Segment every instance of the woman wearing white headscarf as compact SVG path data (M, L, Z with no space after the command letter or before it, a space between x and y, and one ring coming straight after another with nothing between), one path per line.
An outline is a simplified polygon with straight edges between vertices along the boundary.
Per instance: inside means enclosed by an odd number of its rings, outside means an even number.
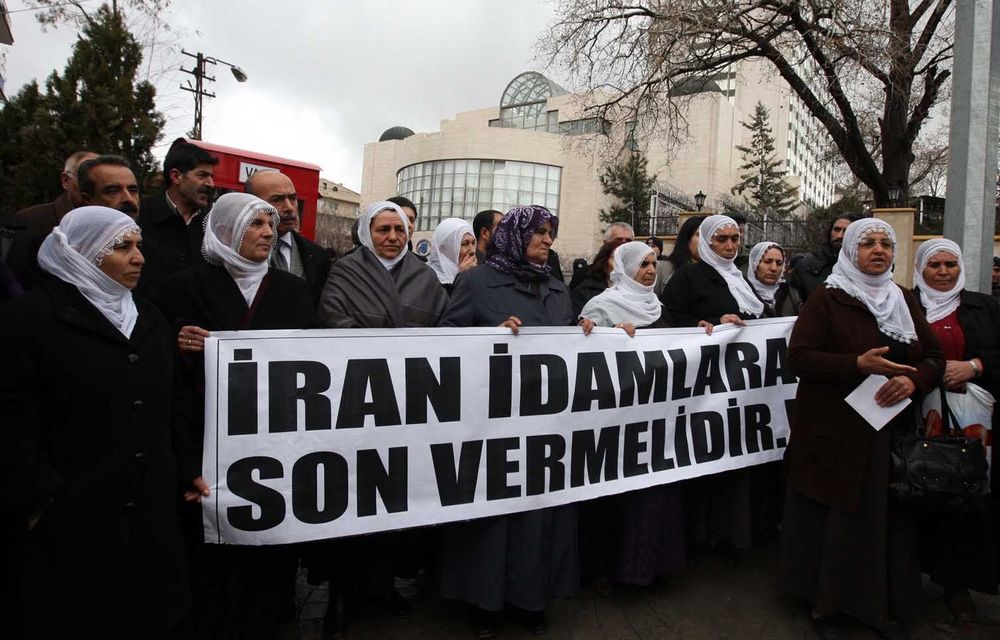
M668 484L582 503L580 513L584 565L617 583L644 586L651 584L658 577L680 569L686 562L681 491L677 484ZM596 326L621 328L634 337L636 328L661 328L665 326L661 318L662 306L654 291L657 267L656 254L646 243L632 241L614 250L610 287L586 303L581 316L592 320Z
M661 297L666 308L668 324L677 327L727 323L742 324L744 320L762 317L766 307L735 263L741 244L739 227L732 218L722 215L712 215L704 219L699 228L700 242L698 247L699 261L688 265L677 271L665 287Z
M622 328L632 334L635 328L661 327L662 306L654 291L656 275L656 256L652 249L644 243L634 241L619 246L614 250L612 258L612 271L609 277L612 286L586 302L580 315L591 320L598 326Z
M800 303L797 292L784 281L785 251L779 244L772 242L760 242L751 249L747 269L747 279L766 308L765 314L769 316L797 316Z
M180 272L168 279L157 292L156 302L175 327L180 327L177 339L182 356L176 384L175 437L187 504L186 534L193 540L192 565L195 581L196 625L208 637L274 638L283 616L293 610L295 555L288 547L226 547L201 543L200 500L211 492L201 477L204 424L204 364L202 351L205 337L212 331L309 328L316 325L311 293L304 280L288 272L268 267L275 236L278 214L270 204L247 193L228 193L219 197L208 214L202 246L205 263Z
M970 398L979 397L986 406L1000 396L1000 309L992 295L965 290L965 272L961 248L949 239L934 239L923 243L915 255L914 288L931 328L940 341L946 360L945 370L941 381L946 391ZM992 518L985 513L924 523L920 530L925 572L945 590L945 602L954 618L961 623L975 620L975 606L969 594L969 588L996 595L998 581L994 529L998 523L997 497L1000 492L999 473L993 473L994 514ZM993 410L992 432L997 433L997 412ZM993 469L997 469L997 446L993 446ZM962 422L962 426L982 430L981 426ZM977 435L986 440L985 430Z
M0 309L0 424L4 425L0 454L0 508L4 522L15 525L13 547L4 552L19 561L4 568L4 586L17 585L9 601L22 619L24 637L173 637L183 632L190 606L187 573L175 508L177 497L176 466L171 446L171 388L174 364L169 326L155 307L132 296L144 263L140 248L140 230L129 216L111 208L81 207L66 215L41 245L38 264L49 277L40 285ZM16 622L5 618L5 631L18 637Z
M904 410L878 432L843 400L871 373L889 377L873 397L878 406L892 406L934 388L945 365L940 344L921 313L914 296L891 281L895 250L895 233L885 221L867 218L849 224L837 261L823 288L815 289L803 307L791 335L787 361L799 380L787 454L788 484L782 526L782 586L786 592L813 604L813 625L823 638L839 632L837 614L847 614L879 630L885 637L907 637L901 624L922 608L921 575L913 517L897 509L888 496L892 441L916 430L913 411Z
M713 215L705 218L699 227L698 262L689 264L676 271L662 292L666 321L671 327L702 326L710 333L713 326L725 323L742 325L745 320L764 316L765 306L734 262L742 245L739 227L732 218L722 215ZM735 556L752 545L751 471L743 469L693 479L683 483L690 545L709 546L726 555Z
M320 298L319 315L323 326L339 328L391 328L436 326L449 300L434 271L408 250L408 221L400 206L388 201L381 201L368 206L359 218L358 234L361 247L339 260L332 266Z
M434 271L445 290L450 293L455 279L459 274L477 266L476 251L476 241L472 226L464 220L457 218L448 218L441 221L432 235L427 265Z

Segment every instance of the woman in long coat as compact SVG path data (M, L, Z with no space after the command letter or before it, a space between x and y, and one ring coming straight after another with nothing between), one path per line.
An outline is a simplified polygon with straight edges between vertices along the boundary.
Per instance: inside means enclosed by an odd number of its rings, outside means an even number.
M647 586L657 579L682 568L686 561L686 552L681 491L677 484L667 484L581 503L581 535L585 548L586 564L603 570L609 580L619 584ZM612 286L589 301L580 315L591 320L598 326L621 328L633 337L636 329L667 327L662 318L662 306L654 290L659 264L652 248L641 242L629 242L618 247L613 254Z
M579 563L577 553L577 506L572 504L484 519L449 527L442 548L442 596L466 601L473 606L473 622L478 638L490 638L495 633L496 615L508 604L519 610L524 626L538 634L546 628L544 609L547 598L573 595L579 587ZM516 333L519 326L563 326L577 324L566 286L550 274L546 260L557 230L558 218L541 206L527 206L512 208L499 222L490 243L485 264L459 277L441 325L459 327L506 326ZM586 333L594 326L588 319L580 321Z
M143 266L139 229L128 215L105 207L82 207L68 214L45 240L39 253L39 264L49 277L43 285L6 304L0 313L0 421L5 439L0 451L0 505L6 517L19 524L16 543L23 629L5 628L5 637L50 638L87 637L184 638L190 606L186 568L175 508L178 495L169 421L173 364L172 337L167 323L153 306L131 296Z
M946 358L945 371L941 383L946 391L982 398L985 403L1000 397L1000 307L991 295L965 290L965 272L961 248L954 242L943 238L930 240L921 245L915 256L914 289L928 322L940 341ZM998 578L996 560L996 506L1000 484L1000 471L992 475L994 513L979 513L924 522L921 528L921 549L926 573L945 590L945 602L954 618L961 623L975 621L975 605L969 593L969 588L996 595ZM991 434L997 434L998 413L994 404ZM997 445L992 448L992 469L997 470Z
M704 219L699 228L698 261L676 271L662 293L666 321L670 327L699 326L709 327L723 323L742 325L744 320L762 317L767 309L734 262L741 245L738 224L729 216L713 215ZM689 542L698 547L710 546L724 553L736 555L752 545L751 470L740 469L684 481L686 508L685 518L689 529Z
M273 638L281 625L293 612L296 554L290 546L243 547L203 544L200 508L196 503L210 492L201 476L204 429L204 338L212 331L309 328L315 325L312 297L304 280L290 273L269 267L268 260L276 236L277 210L253 195L229 192L216 201L207 218L202 250L206 262L174 275L161 286L156 303L179 330L177 340L181 351L174 421L183 484L188 487L187 533L191 544L195 586L196 621L200 637L223 638Z
M837 262L824 287L813 290L794 327L789 348L789 364L799 380L788 452L788 487L783 517L781 583L785 591L813 605L813 624L820 637L834 637L838 630L837 614L847 614L879 630L886 637L907 637L901 623L912 617L922 605L920 566L913 517L894 506L889 497L890 452L893 441L917 429L913 411L904 410L878 432L843 400L871 373L890 377L873 398L880 406L892 406L911 396L916 400L935 386L944 367L943 352L912 295L891 281L896 236L884 221L869 218L853 222L847 229Z

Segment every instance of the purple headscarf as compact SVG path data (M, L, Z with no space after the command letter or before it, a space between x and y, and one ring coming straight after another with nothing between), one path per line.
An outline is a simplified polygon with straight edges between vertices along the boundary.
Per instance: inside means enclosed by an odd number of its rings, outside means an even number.
M486 264L500 272L511 275L522 281L544 281L549 277L550 269L548 264L535 264L528 261L524 256L531 239L537 229L548 221L552 226L552 238L556 237L559 219L545 208L535 205L514 207L503 216L493 233L487 251Z

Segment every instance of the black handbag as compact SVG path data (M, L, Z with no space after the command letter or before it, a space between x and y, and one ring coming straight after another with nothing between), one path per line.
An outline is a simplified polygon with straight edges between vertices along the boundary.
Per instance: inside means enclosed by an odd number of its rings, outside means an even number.
M929 437L919 431L902 437L892 448L892 460L889 493L898 504L917 514L930 516L963 515L982 511L986 506L989 493L988 468L983 442L977 438L970 439L961 436L961 427L947 404L945 393L941 387L942 420L946 436Z

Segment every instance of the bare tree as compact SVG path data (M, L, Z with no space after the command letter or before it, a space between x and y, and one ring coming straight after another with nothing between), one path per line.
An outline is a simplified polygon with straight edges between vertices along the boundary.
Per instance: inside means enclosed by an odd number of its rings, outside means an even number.
M857 179L871 190L877 206L887 206L890 184L908 188L915 143L933 107L942 97L950 72L954 32L953 0L562 0L555 25L540 46L551 64L563 67L571 81L590 91L589 111L600 115L628 110L630 118L675 129L676 97L688 95L741 61L761 60L769 63L829 135L834 147Z

